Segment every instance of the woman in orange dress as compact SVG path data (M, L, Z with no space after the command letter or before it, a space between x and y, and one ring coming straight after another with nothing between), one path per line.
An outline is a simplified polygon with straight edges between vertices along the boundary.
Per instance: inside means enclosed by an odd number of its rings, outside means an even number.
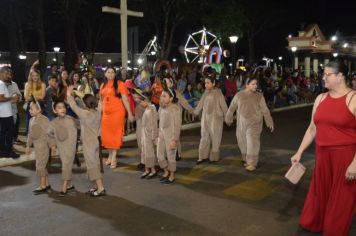
M105 79L103 84L100 90L100 95L102 102L103 108L101 124L101 128L102 146L109 150L109 155L106 164L111 166L111 168L116 168L117 163L116 158L117 151L118 151L122 144L122 139L124 135L125 125L125 116L127 110L128 118L131 122L135 121L131 111L127 95L128 91L123 82L122 82L117 79L115 69L109 66L105 71Z

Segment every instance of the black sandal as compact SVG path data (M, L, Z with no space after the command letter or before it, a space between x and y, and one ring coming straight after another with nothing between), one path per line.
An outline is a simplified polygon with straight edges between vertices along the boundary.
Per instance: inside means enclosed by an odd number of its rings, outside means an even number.
M148 175L149 177L150 172L146 172L148 173L143 173L140 177L141 179L145 179Z
M87 195L91 195L93 192L97 191L97 188L92 188L86 192Z
M36 189L32 191L35 195L44 194L42 193L47 193L47 189L48 191L47 187L43 188L40 187L36 188Z
M68 191L66 192L71 191L75 190L75 189L74 185L73 185L69 187L68 186L66 190Z
M147 179L151 179L156 177L157 176L157 172L153 173L154 174L150 173L146 178Z
M104 188L101 192L95 191L90 194L91 197L97 197L106 196L106 191Z
M68 195L68 193L66 192L61 191L59 194L59 197L64 197Z
M171 180L169 179L167 179L161 183L166 184L173 184L175 181L175 179Z

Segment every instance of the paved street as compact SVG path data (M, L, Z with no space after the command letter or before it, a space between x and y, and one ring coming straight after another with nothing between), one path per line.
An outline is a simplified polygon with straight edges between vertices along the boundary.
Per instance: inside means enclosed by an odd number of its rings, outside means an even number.
M61 186L60 167L56 160L50 167L50 181L54 190L48 195L34 196L31 191L36 187L37 182L34 169L34 160L19 165L0 168L0 235L87 235L182 235L186 236L193 235L273 236L316 235L302 232L298 229L298 219L309 183L313 161L313 146L304 156L303 162L309 169L299 186L292 186L283 177L290 165L290 157L297 148L309 121L311 108L307 107L273 114L277 125L275 133L271 134L265 130L262 137L262 149L259 169L254 173L247 173L243 168L235 137L235 127L225 129L221 149L222 160L217 164L195 165L200 136L200 129L184 131L181 138L183 149L183 160L178 163L177 182L170 186L160 184L158 179L148 180L141 180L135 166L139 160L134 142L126 143L124 148L119 152L119 166L115 171L105 167L104 179L108 196L95 199L88 197L83 193L90 187L83 167L74 169L74 181L77 191L64 198L57 196ZM356 235L356 218L354 219L351 235Z

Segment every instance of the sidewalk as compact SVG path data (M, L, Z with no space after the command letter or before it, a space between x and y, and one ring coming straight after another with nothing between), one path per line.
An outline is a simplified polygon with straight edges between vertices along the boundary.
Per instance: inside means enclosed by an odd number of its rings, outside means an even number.
M23 145L14 145L14 148L17 153L21 154L20 158L16 159L8 158L1 158L0 156L0 168L3 167L7 166L16 165L24 162L31 161L35 160L34 153L32 153L28 156L25 155L25 146ZM307 103L309 104L301 104L280 108L279 108L272 110L272 113L276 113L289 110L301 108L314 105L311 103ZM200 122L194 122L196 123L185 124L182 126L182 130L188 130L200 127ZM136 140L136 134L134 133L123 137L123 142L127 142ZM20 136L20 140L24 142L26 141L26 137L22 136ZM81 153L81 146L79 146L79 153Z

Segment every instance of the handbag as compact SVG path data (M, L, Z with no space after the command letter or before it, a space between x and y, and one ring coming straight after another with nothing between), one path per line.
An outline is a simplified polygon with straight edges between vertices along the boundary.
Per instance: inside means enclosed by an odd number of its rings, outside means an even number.
M296 184L298 183L304 174L306 170L305 166L298 162L297 162L293 164L292 165L291 167L285 175L285 179L286 177L291 183Z

